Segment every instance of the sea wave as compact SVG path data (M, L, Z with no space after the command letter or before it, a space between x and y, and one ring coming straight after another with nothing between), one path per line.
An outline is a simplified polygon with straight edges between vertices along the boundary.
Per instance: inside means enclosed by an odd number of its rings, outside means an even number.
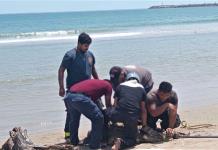
M169 36L178 35L191 34L212 33L217 33L218 31L218 27L217 29L218 23L199 23L197 24L173 25L154 26L150 26L134 28L128 28L128 30L104 32L96 33L90 33L90 36L94 39L102 39L113 38L138 36L153 37ZM78 37L79 32L72 30L68 30L70 31L55 31L39 32L35 32L23 33L11 35L0 34L0 44L10 43L27 42L37 42L44 41L65 40L76 40Z
M54 31L52 32L45 32L27 33L23 33L16 35L18 36L12 36L14 37L0 39L0 44L9 43L26 42L36 42L45 41L62 40L74 40L78 38L78 34L72 34L72 32L70 31ZM125 37L139 35L143 33L139 32L116 32L114 33L96 33L90 34L92 38L96 39L101 38L121 37ZM4 36L0 36L1 37L3 37Z

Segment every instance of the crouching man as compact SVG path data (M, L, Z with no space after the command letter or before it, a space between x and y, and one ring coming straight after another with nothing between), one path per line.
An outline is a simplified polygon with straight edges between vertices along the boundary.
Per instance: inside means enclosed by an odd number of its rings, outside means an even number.
M135 72L139 77L139 82L143 87L144 88L146 93L147 93L152 89L153 85L153 81L151 72L144 68L139 66L131 65L129 65L122 68L118 66L113 66L110 70L109 75L110 73L110 79L113 86L114 91L118 85L126 80L127 73L128 74L132 72Z
M142 124L142 125L146 126L146 118L147 116L145 108L145 103L146 93L142 85L138 83L139 81L139 76L134 72L127 74L126 81L120 84L117 88L114 95L115 99L114 106L115 104L115 106L112 111L108 112L108 115L112 122L121 122L124 124L124 128L123 137L117 138L114 143L112 149L115 150L126 148L133 146L136 144L137 132L138 132L137 127L137 122L139 118L141 112Z
M158 120L158 119L162 120L161 125L160 123L161 127L162 130L166 130L168 136L172 137L173 133L173 129L179 126L181 122L178 113L177 115L178 101L177 95L172 89L172 85L168 82L163 82L159 85L159 89L155 91L153 91L147 94L146 105L148 112L148 116L147 120L148 126L149 126L154 129L157 129L156 124Z
M104 122L104 118L102 113L95 103L100 97L104 95L105 97L105 103L107 108L111 107L111 100L112 88L111 84L107 81L103 80L92 79L88 80L82 81L74 85L70 88L70 92L69 92L64 100L68 107L66 108L69 108L68 112L70 115L70 138L71 142L74 146L79 144L78 131L80 119L81 114L82 114L92 121L92 127L90 136L89 147L92 149L96 149L100 148L100 143L102 138Z

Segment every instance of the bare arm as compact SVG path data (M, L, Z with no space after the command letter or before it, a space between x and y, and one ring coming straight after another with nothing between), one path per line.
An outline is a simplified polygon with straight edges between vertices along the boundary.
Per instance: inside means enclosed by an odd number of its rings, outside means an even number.
M106 94L105 96L105 100L106 108L111 107L112 106L111 101L111 94Z
M155 117L159 116L160 115L169 107L169 103L166 103L162 105L163 106L158 107L157 108L155 104L152 104L147 107L147 108L149 112L149 114L150 112L152 116Z
M99 79L95 66L93 66L92 71L92 75L94 79Z
M168 136L170 137L174 136L173 135L174 130L173 130L175 126L176 121L177 109L177 105L174 105L170 103L169 106L169 125L167 129L166 130Z
M143 101L142 100L140 104L141 112L142 126L148 125L147 124L147 111L145 107L145 102Z
M59 96L63 97L65 95L64 82L64 74L65 68L60 66L59 70L58 71L58 75L59 89Z
M118 98L116 96L114 99L113 107L116 107L117 105Z
M173 129L176 122L177 108L177 106L172 104L169 104L169 128L172 128Z

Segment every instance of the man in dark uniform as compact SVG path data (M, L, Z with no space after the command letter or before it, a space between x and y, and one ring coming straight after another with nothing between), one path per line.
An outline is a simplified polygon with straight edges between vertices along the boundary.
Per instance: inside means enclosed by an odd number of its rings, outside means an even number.
M116 88L115 93L115 103L114 101L115 108L107 113L112 122L121 122L124 124L124 128L123 137L117 138L112 148L114 150L122 149L130 147L135 145L136 144L137 132L138 132L137 127L139 117L141 116L142 124L143 127L146 127L147 121L146 123L147 116L145 108L145 103L146 93L143 87L139 82L139 76L134 72L127 74L126 81L122 83Z
M67 70L66 87L68 92L72 85L81 81L86 80L91 78L91 74L95 79L98 79L98 75L95 68L95 58L93 54L88 50L92 40L89 35L85 33L82 33L79 35L77 47L69 51L64 55L63 59L59 68L58 74L59 88L59 96L64 97L65 95L64 78L64 74L65 70ZM70 136L69 127L69 115L67 112L65 127L64 132L65 130L65 138L67 138Z

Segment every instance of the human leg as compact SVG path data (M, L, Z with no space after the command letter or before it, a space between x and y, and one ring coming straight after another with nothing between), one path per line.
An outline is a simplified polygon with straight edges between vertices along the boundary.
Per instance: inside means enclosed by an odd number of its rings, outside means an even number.
M175 117L174 114L172 115L171 116L169 111L165 111L160 117L161 121L162 120L161 124L161 128L166 130L166 129L170 127L169 125L170 119L173 120L174 124L173 123L173 128L175 128L180 127L178 126L182 123L181 122L180 118L178 114L177 113Z
M67 105L65 101L64 101L66 109L66 115L65 126L64 130L65 134L65 139L69 138L70 136L70 130L69 126L70 122L70 115L67 110L68 110L67 107Z
M88 97L84 96L80 96L82 97L80 101L74 103L74 107L81 113L87 117L87 118L91 120L92 124L92 128L90 136L90 140L89 144L90 148L99 148L100 146L100 142L102 138L102 134L104 121L104 118L102 113L95 103Z
M137 124L138 116L129 114L127 112L117 111L119 110L114 110L111 114L111 121L114 122L122 122L124 125L124 129L122 135L122 137L117 138L114 142L114 146L113 144L112 149L122 149L130 147L135 145L136 143L137 131Z

